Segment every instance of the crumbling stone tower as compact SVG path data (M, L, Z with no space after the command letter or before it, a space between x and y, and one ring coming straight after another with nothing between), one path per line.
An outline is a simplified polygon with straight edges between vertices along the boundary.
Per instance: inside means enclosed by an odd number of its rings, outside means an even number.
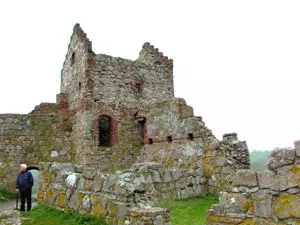
M250 168L249 155L246 143L239 141L235 133L224 135L222 141L218 140L206 126L201 117L194 116L193 109L181 98L174 98L173 73L173 62L148 43L144 44L138 59L134 61L100 54L95 54L92 50L92 44L78 24L75 24L61 74L61 93L57 94L57 103L41 103L29 114L24 115L14 114L0 114L0 188L14 190L18 165L25 162L29 167L41 170L39 188L37 197L39 202L87 213L105 218L106 222L112 224L170 224L169 210L150 208L153 202L163 199L181 199L208 193L215 193L231 186L227 178L237 170Z
M126 166L133 163L136 159L138 152L143 144L148 142L147 137L147 131L145 128L146 120L143 116L143 112L152 104L174 98L173 77L173 61L169 59L148 43L145 43L138 59L134 61L109 56L101 54L95 54L92 50L92 44L88 39L78 24L76 24L73 32L61 75L61 93L67 97L69 106L69 112L73 120L73 131L72 136L76 147L77 163L81 163L87 165L97 165L103 169L116 165L121 165Z
M183 98L174 98L173 71L173 62L148 43L144 44L138 59L134 61L102 54L95 54L92 49L92 44L78 24L75 24L61 74L61 93L57 95L57 103L41 103L29 115L8 114L0 115L0 188L14 189L14 177L8 175L10 171L19 172L15 169L22 162L39 169L39 162L75 163L89 169L109 173L119 170L152 167L148 171L153 177L149 178L150 185L157 182L155 196L159 198L183 198L209 192L214 193L226 185L224 178L234 170L249 167L249 155L246 143L238 141L236 133L224 135L223 141L219 141L206 126L201 117L194 116L193 108L187 105ZM137 164L147 164L142 166Z

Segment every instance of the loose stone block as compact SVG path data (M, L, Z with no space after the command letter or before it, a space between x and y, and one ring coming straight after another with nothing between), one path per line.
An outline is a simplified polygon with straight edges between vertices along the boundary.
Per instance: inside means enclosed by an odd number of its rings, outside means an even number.
M258 185L257 181L256 172L257 171L251 170L238 170L235 174L232 179L232 184L235 186L239 186L254 187Z
M262 189L266 189L268 188L274 190L278 190L279 188L277 184L277 181L276 176L274 172L269 170L265 170L261 172L257 172L258 183L260 188Z
M267 165L270 170L274 170L281 167L285 165L289 165L294 163L295 161L295 150L291 148L275 148L271 153L268 159Z

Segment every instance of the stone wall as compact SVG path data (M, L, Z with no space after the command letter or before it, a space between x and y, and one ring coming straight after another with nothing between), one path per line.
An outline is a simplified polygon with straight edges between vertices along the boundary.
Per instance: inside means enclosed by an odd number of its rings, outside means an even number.
M219 141L206 126L202 119L193 115L193 108L187 105L183 99L175 98L171 100L158 103L154 105L146 112L139 112L138 117L146 117L146 145L143 146L141 154L139 158L139 162L152 161L159 162L166 168L179 171L186 169L192 172L202 174L201 179L205 180L201 194L212 193L216 193L223 188L225 181L225 177L237 169L249 168L250 164L250 160L247 146L245 142L238 141L237 134L226 134L223 141Z
M72 138L77 156L77 163L84 164L90 166L92 165L106 171L111 170L127 168L135 162L143 144L140 135L139 124L135 116L141 108L146 108L150 104L172 98L174 96L173 77L173 61L169 59L148 43L144 44L143 48L138 59L134 61L100 54L95 54L92 50L92 45L83 31L77 23L73 30L63 69L61 75L62 82L61 87L61 93L68 96L69 111L73 124ZM111 136L111 146L107 147L99 147L99 117L103 115L108 116L112 119Z
M228 184L225 187L225 191L220 193L220 203L216 205L208 212L207 221L207 225L236 224L268 224L272 225L285 224L300 224L300 141L295 141L295 149L290 148L276 149L272 152L268 160L268 169L262 172L258 172L251 170L239 170L227 177Z
M58 94L57 97L57 102L55 103L42 103L36 106L30 113L31 114L37 114L42 115L40 114L49 115L67 115L69 114L68 103L68 99L67 94Z
M97 104L106 104L113 108L120 108L125 107L136 108L140 108L149 104L166 100L174 97L173 82L173 62L166 57L156 57L154 47L147 43L143 47L138 60L134 61L100 54L95 56L94 63L89 63L88 68L87 75L90 80L88 88L90 92L92 100ZM146 55L152 60L142 59Z
M222 143L226 145L230 146L229 153L230 156L232 161L229 162L229 163L233 169L249 169L250 167L250 158L249 151L247 145L245 141L239 141L236 133L232 133L228 134L224 134L223 137Z
M172 176L165 171L161 165L153 163L135 165L132 169L125 171L120 171L114 174L106 174L98 170L91 168L86 168L81 165L53 163L40 163L41 172L40 173L40 184L37 197L38 202L56 206L62 208L68 208L83 213L87 213L99 217L103 217L108 224L118 224L135 225L142 224L153 224L170 225L170 210L152 207L155 195L160 195L165 191L167 194L168 184L172 181ZM161 188L165 185L165 189Z
M70 136L71 136L70 130L69 117L58 115L30 115L8 114L1 114L0 117L0 189L4 189L15 190L15 185L16 177L19 172L19 166L21 163L25 163L30 167L38 167L38 163L42 161L47 161L70 162L72 158L72 148Z
M126 107L135 108L172 98L174 97L173 74L173 61L169 59L158 50L148 43L144 44L138 59L134 61L118 57L114 57L102 54L95 54L92 50L92 44L78 24L76 24L73 30L64 65L61 75L62 84L61 85L61 93L65 93L70 94L69 99L70 109L75 111L90 106L86 104L105 105L112 109Z

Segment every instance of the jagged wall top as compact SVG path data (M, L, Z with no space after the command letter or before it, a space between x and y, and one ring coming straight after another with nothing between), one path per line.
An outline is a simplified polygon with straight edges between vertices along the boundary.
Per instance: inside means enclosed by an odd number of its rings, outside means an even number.
M162 52L161 51L160 53L158 48L156 48L148 42L145 42L143 46L141 52L140 50L139 59L138 57L137 61L147 64L153 64L157 65L164 64L167 66L173 66L173 61L172 59L168 59L168 57L164 56Z
M84 32L79 23L76 23L73 28L73 32L70 38L70 42L69 43L67 52L65 62L64 60L63 69L65 66L66 62L68 62L69 57L70 57L68 53L70 52L71 45L72 41L75 37L81 41L85 42L85 46L86 52L92 52L92 42L87 38L87 34Z
M101 54L95 54L92 50L92 45L86 34L81 28L79 24L75 24L61 76L61 93L71 94L68 98L68 102L71 110L76 109L85 108L84 104L90 101L89 106L97 107L102 104L110 108L116 108L125 107L130 108L139 107L143 107L153 103L163 101L174 97L173 72L173 61L166 57L149 43L144 44L139 57L136 61L133 61Z

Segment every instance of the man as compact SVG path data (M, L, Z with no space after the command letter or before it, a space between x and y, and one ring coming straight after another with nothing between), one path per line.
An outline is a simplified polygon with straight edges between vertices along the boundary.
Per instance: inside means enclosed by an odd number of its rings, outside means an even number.
M21 171L17 178L16 187L16 192L19 193L20 193L21 201L20 211L25 211L25 198L27 201L27 211L30 211L31 209L31 199L32 187L34 183L33 177L30 171L28 170L27 169L27 165L25 164L21 164L20 167L20 171Z

